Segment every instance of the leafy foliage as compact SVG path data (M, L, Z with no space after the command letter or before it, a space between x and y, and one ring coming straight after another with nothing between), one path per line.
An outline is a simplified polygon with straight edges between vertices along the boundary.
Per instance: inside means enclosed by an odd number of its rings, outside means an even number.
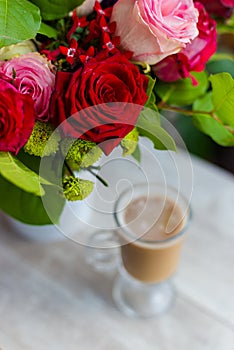
M138 119L137 124L137 128L140 135L148 138L154 143L154 148L162 150L176 150L175 142L172 138L166 131L166 130L161 127L160 115L157 108L156 102L156 98L154 92L155 80L148 76L149 80L147 90L148 100L145 106ZM136 159L140 157L139 153L136 154Z
M59 19L63 17L76 7L82 4L83 0L65 0L67 1L61 0L31 0L31 2L38 6L40 8L42 17L45 20L50 20Z
M48 24L42 23L42 19L47 21L59 19L65 16L76 7L82 4L83 0L30 0L16 0L12 1L4 0L0 0L0 48L6 46L20 42L27 39L33 39L37 33L43 34L51 38L57 38L57 32L54 28L49 26Z
M141 160L141 153L139 145L138 144L135 150L132 154L131 156L136 159L140 164Z
M176 147L175 143L173 139L161 125L159 113L152 110L148 108L145 108L141 113L137 122L137 127L139 132L141 136L144 136L148 138L153 142L154 146L154 148L162 150L171 150L175 151Z
M205 93L207 89L209 84L206 71L199 73L193 73L193 75L197 81L197 85L193 85L190 78L182 79L172 83L168 83L160 81L156 83L155 88L155 93L165 102L170 105L184 106L192 104L193 102Z
M203 132L211 137L214 141L223 146L234 146L234 119L233 115L234 107L234 81L230 74L226 73L220 73L209 77L212 85L212 91L208 93L202 98L198 99L193 105L195 113L193 120L196 127ZM195 112L199 110L204 112L197 113Z
M33 194L37 196L44 195L44 191L40 184L40 179L38 175L27 167L9 152L0 152L0 174L7 180L21 189L25 191Z
M58 222L61 213L65 202L65 198L61 195L59 187L40 177L37 173L39 169L39 157L30 157L31 159L30 165L33 170L26 166L28 158L22 151L19 157L26 162L23 162L9 153L4 152L0 152L0 186L1 190L0 203L0 208L8 214L24 223L36 225L44 225ZM50 218L48 215L44 206L45 202L50 209Z
M234 109L234 80L229 73L219 73L221 74L211 75L209 79L212 85L212 101L214 109L215 114L220 118L223 123L234 127L234 119L233 115Z
M42 22L38 31L39 34L42 34L50 38L55 38L56 40L58 33L58 31L54 28Z
M40 27L41 19L40 12L39 8L30 2L26 0L13 0L15 1L0 0L0 47L10 45L19 42L23 40L34 38Z
M58 193L54 186L45 186L45 195L43 199L50 202L50 218L48 215L44 207L42 197L37 196L31 193L25 191L18 187L14 185L10 182L0 175L0 186L1 190L0 203L0 209L9 215L27 224L38 225L45 225L53 223L57 223L62 212L65 201L64 197Z
M148 84L147 91L146 91L148 98L147 103L146 101L145 107L149 108L153 110L157 111L156 98L153 90L155 85L156 80L151 77L152 76L147 75L148 79L149 79Z

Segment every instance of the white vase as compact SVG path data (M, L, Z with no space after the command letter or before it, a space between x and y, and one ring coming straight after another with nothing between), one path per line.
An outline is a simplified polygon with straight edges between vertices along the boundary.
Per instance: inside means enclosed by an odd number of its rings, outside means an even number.
M78 201L73 203L66 202L62 213L58 225L31 225L23 223L7 215L7 220L10 225L10 229L24 238L28 240L37 242L41 243L46 242L51 242L63 240L74 236L79 234L79 232L83 232L83 228L84 224L89 220L90 211L86 204L82 201Z
M40 242L46 241L49 242L68 238L80 244L85 245L89 242L90 236L96 231L114 230L116 226L113 216L113 212L114 204L119 194L127 187L132 186L134 183L151 181L164 182L175 187L178 184L183 184L183 192L186 197L190 198L191 194L193 175L189 153L185 150L181 150L177 153L173 152L163 152L155 151L151 142L147 139L142 138L139 143L142 155L140 164L131 157L122 158L122 149L118 147L107 157L103 156L95 165L100 165L102 169L99 173L108 183L110 187L105 187L90 174L86 171L85 173L79 173L78 176L95 182L94 191L86 198L82 201L70 202L66 203L58 225L36 226L23 224L9 217L13 229L28 239Z
M23 223L13 218L9 217L8 216L8 220L10 224L10 229L15 232L14 233L18 234L24 238L29 240L43 243L44 242L52 242L60 240L63 240L65 236L61 233L55 225L31 225Z

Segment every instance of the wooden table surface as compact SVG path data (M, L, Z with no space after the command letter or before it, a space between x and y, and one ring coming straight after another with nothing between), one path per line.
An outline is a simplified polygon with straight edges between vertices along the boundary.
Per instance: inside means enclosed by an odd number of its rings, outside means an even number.
M4 217L0 217L0 350L178 350L234 350L234 185L233 176L205 162L193 157L194 185L192 203L193 217L189 230L189 234L184 247L179 270L174 278L177 291L177 297L174 306L165 314L159 317L148 319L131 319L120 313L113 304L111 292L115 272L104 274L93 270L85 261L86 249L68 239L61 241L46 243L32 242L17 235Z

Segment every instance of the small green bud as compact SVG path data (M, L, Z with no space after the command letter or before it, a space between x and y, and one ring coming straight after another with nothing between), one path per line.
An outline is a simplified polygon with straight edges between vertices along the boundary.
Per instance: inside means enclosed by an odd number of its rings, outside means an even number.
M139 138L139 134L136 128L134 128L131 132L124 137L121 142L121 146L123 149L123 156L131 155L135 150L137 146Z
M31 155L39 156L40 157L45 156L49 156L49 155L54 153L58 150L58 146L60 137L58 133L54 133L53 137L51 139L50 138L53 132L54 132L54 128L49 124L44 122L36 121L31 135L30 136L27 142L24 146L24 151L30 154ZM50 140L49 142L48 143L49 138Z
M101 149L96 145L96 143L85 140L79 139L66 138L64 139L63 139L60 145L62 154L66 156L66 160L73 169L78 170L81 168L87 168L91 166L93 164L101 157L102 153Z
M65 177L63 180L63 191L65 198L69 201L83 200L85 198L90 194L93 190L94 183L92 181L76 178L72 176L68 176L70 177Z

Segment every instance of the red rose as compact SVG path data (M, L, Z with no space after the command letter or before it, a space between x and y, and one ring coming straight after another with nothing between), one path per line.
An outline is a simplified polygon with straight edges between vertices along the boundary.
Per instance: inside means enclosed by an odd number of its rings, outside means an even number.
M179 53L170 56L166 58L154 66L153 70L157 76L162 80L168 82L175 81L181 78L186 78L190 76L190 72L193 71L199 72L205 70L205 65L209 58L215 53L217 45L217 38L216 23L209 15L202 4L196 1L195 6L199 11L199 18L197 26L199 31L199 35Z
M101 143L111 139L111 142L106 142L100 146L106 154L110 153L114 147L118 145L123 137L131 131L135 125L141 109L147 100L146 90L148 83L148 78L139 72L138 68L133 64L122 54L118 54L101 60L99 55L94 59L90 59L84 66L73 73L58 72L56 82L54 95L52 95L51 108L51 120L56 126L67 120L63 125L63 130L68 136L83 138L97 143Z
M0 79L0 151L12 152L15 154L17 154L21 147L26 143L28 139L31 134L34 124L34 103L31 97L28 95L20 93L14 86L4 80Z

